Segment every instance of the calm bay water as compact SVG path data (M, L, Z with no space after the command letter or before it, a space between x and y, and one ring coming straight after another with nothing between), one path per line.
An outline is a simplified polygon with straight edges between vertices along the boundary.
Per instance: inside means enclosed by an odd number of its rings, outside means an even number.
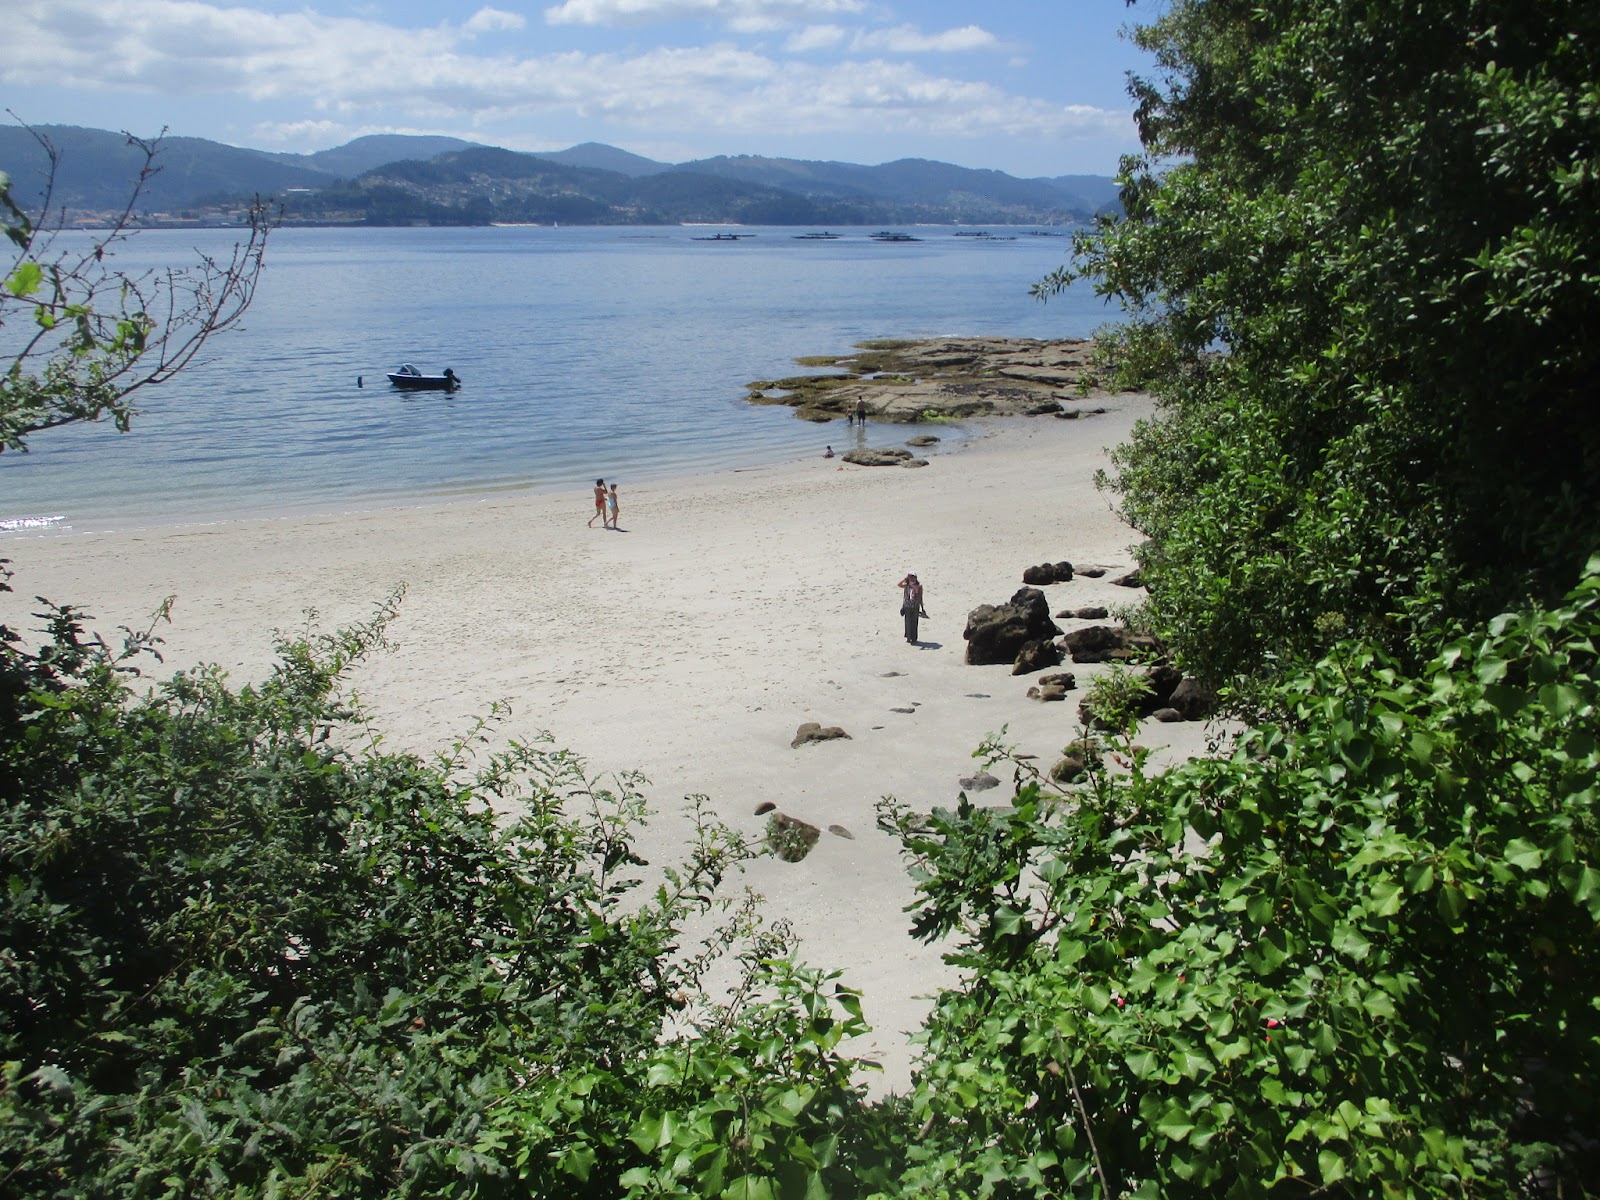
M100 424L38 434L28 455L0 454L0 527L50 518L49 529L107 528L366 507L503 490L579 488L596 476L639 480L795 459L854 441L842 422L821 427L797 420L789 408L746 405L745 383L802 372L794 357L845 352L861 339L942 335L1086 336L1115 313L1081 286L1043 305L1027 296L1029 285L1064 262L1069 239L996 229L1014 241L957 236L950 228L915 228L919 243L878 243L864 229L838 230L839 240L796 240L794 229L743 228L738 242L699 242L709 228L488 228L480 229L279 230L269 238L266 269L244 327L210 342L203 361L169 385L145 392L129 435ZM191 264L198 249L224 258L237 236L225 231L159 231L139 235L119 256L118 266ZM407 360L432 373L451 366L465 383L456 394L394 392L383 375Z

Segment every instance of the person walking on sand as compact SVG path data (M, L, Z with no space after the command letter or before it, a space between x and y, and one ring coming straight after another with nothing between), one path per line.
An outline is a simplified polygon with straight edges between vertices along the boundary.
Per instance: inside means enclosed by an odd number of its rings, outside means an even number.
M915 574L909 572L897 585L902 589L903 595L901 613L904 619L904 630L907 643L915 644L918 639L918 619L928 617L923 604L923 587Z
M605 507L606 513L605 526L620 532L617 522L619 510L619 499L617 491L617 485L614 481L609 487L605 500Z
M597 517L602 519L604 524L606 505L606 491L605 484L603 479L596 479L593 494L595 511L587 523L588 527L592 528L593 520Z

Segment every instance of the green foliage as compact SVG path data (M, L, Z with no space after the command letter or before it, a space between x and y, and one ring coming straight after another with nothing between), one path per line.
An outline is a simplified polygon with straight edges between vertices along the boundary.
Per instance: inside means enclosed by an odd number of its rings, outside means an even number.
M1077 240L1077 271L1126 304L1132 320L1103 339L1127 381L1148 384L1162 407L1114 457L1123 514L1152 540L1142 555L1155 620L1186 666L1216 685L1242 673L1268 679L1287 662L1315 659L1333 643L1315 622L1322 612L1343 613L1353 634L1417 662L1455 618L1478 620L1529 597L1553 603L1600 540L1600 345L1588 333L1600 319L1600 9L1592 5L1446 0L1425 4L1347 0L1176 0L1137 39L1157 56L1158 70L1134 86L1145 157L1124 163L1126 215ZM1071 276L1063 272L1039 285L1044 295Z
M1151 694L1150 684L1144 676L1120 666L1113 666L1110 670L1095 676L1087 685L1079 708L1090 727L1114 733L1130 733L1139 720L1143 705Z
M149 634L130 634L120 650L89 634L76 610L47 608L48 643L35 652L6 630L0 674L0 771L11 789L0 822L0 1180L7 1195L378 1196L619 1195L640 1181L641 1194L679 1194L675 1135L645 1146L641 1103L684 1123L743 1129L750 1149L719 1167L729 1179L825 1169L829 1132L854 1099L837 1041L861 1030L855 996L780 962L782 938L761 936L747 966L773 985L747 1022L740 1002L718 1009L701 990L710 967L759 928L751 903L718 898L722 877L752 852L734 832L699 813L681 864L646 868L631 841L646 813L634 776L602 784L573 755L536 744L489 753L482 727L433 760L386 752L342 679L383 641L393 602L364 626L280 641L280 664L265 682L234 690L214 667L183 672L147 691L134 691L136 655L157 648ZM673 1028L695 1011L714 1013L717 1035L683 1043ZM703 951L680 952L680 929L694 917ZM738 1059L746 1086L718 1089Z
M259 202L248 211L248 236L225 261L203 257L195 267L131 275L112 268L116 247L130 236L129 220L145 183L155 174L159 143L127 138L142 161L133 190L119 218L86 246L77 242L58 244L50 226L63 215L52 207L48 186L42 210L31 216L13 199L11 179L0 171L0 225L9 243L9 260L0 259L0 325L7 351L0 358L0 450L25 451L30 435L66 424L109 419L125 433L135 412L133 396L139 389L168 380L192 363L209 337L237 323L252 300L270 225L268 210ZM52 144L36 133L53 181L58 157Z
M1130 776L1102 774L1065 796L1033 781L1019 789L1013 811L962 806L925 826L891 803L881 817L905 842L921 898L914 929L922 937L954 936L968 985L938 997L910 1110L924 1135L911 1145L898 1196L1497 1196L1589 1194L1597 1175L1600 940L1600 719L1600 556L1563 607L1495 617L1484 633L1458 638L1413 677L1379 651L1351 641L1281 685L1277 704L1293 721L1247 734L1231 755L1151 776L1137 755Z

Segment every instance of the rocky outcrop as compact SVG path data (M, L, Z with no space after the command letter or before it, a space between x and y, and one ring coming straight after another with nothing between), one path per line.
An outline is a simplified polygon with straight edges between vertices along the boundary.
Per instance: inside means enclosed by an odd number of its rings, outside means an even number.
M1105 411L1081 406L1082 399L1109 394L1092 360L1093 346L1089 341L976 337L859 343L851 354L807 357L798 361L808 368L831 368L830 372L751 382L747 396L751 403L788 405L809 420L841 419L852 413L858 400L864 402L874 423L903 423L993 415L1047 414L1070 419L1084 412Z
M1035 588L1025 587L1018 590L1005 605L981 605L971 611L963 635L967 643L966 660L970 665L1012 664L1027 643L1056 637L1062 632L1050 618L1048 605L1042 592Z

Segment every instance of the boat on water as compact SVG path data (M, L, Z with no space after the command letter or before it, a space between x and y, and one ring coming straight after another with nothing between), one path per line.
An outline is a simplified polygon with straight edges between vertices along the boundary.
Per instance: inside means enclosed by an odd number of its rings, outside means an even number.
M691 240L701 241L722 242L738 241L743 238L755 236L751 234L718 233L711 235L695 235Z
M830 232L824 231L822 232L813 232L800 235L793 235L794 240L836 240L841 236Z
M453 391L461 386L461 381L451 368L446 368L442 375L426 375L411 363L405 363L397 371L385 373L393 386L402 390L436 390Z
M923 239L903 233L887 231L881 231L870 235L870 239L881 242L919 242Z

